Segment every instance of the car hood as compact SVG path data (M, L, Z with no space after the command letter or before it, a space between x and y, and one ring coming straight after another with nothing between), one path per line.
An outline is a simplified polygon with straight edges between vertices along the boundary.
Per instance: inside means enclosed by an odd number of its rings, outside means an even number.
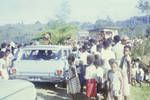
M25 60L23 61L18 61L14 63L14 67L16 67L16 70L20 72L36 72L47 73L56 71L58 69L64 70L63 69L65 66L65 62L62 60L51 60L47 61L43 60L37 61L29 61Z
M9 96L13 95L18 92L22 91L27 88L35 88L33 84L30 82L23 80L0 80L0 100L4 99Z

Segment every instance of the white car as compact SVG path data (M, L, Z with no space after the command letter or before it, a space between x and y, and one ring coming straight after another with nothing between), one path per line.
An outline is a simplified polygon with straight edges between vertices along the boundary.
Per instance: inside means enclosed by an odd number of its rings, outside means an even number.
M66 61L67 60L66 57L72 52L71 47L67 46L53 45L39 45L35 46L28 46L24 48L23 47L19 53L18 57L16 61L14 61L13 66L11 70L12 75L11 73L10 77L14 79L23 79L28 80L34 82L43 82L58 83L63 82L65 79L65 72L68 67Z
M36 100L36 90L33 84L30 82L23 80L0 80L0 100Z

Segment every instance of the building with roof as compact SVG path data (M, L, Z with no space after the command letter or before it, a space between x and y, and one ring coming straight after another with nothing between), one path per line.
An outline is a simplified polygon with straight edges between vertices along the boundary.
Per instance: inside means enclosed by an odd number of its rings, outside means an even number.
M83 30L79 31L77 34L77 38L78 42L82 42L81 43L88 39L89 37L89 31Z
M112 38L116 35L118 35L118 28L99 28L95 29L89 30L89 35L93 38L94 38L98 40L105 39Z

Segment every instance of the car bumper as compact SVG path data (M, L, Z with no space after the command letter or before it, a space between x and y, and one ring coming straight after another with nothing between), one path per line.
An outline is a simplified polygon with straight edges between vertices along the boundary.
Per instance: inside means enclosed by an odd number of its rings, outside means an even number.
M44 82L57 83L62 82L66 79L64 77L60 76L46 77L48 76L31 76L17 75L12 75L11 74L10 79L18 79L27 80L33 82Z

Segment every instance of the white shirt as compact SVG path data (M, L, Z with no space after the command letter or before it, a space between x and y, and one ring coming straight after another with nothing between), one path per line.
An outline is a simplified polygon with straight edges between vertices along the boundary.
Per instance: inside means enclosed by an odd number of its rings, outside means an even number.
M7 79L5 80L9 79L9 77L6 65L5 66L6 63L4 59L0 59L0 70L2 74L3 77L0 78L5 79Z
M112 90L117 91L115 90L120 90L121 86L121 82L120 81L122 78L121 72L119 70L115 72L110 71L108 75L108 77L111 83L111 86Z
M124 47L120 42L116 44L112 49L112 51L113 51L115 55L115 59L119 61L121 60L124 54L123 53ZM117 63L120 64L120 62Z
M99 76L102 80L103 83L104 71L105 70L101 67L98 67L96 71L96 74L98 78Z
M93 45L91 49L91 52L95 54L97 51L97 45Z
M141 78L142 78L143 81L144 78L144 72L142 68L139 69L139 70Z
M0 70L2 71L4 67L5 63L5 60L4 59L0 59Z
M5 52L6 50L6 48L2 48L1 51Z
M6 60L7 65L9 68L12 64L12 60L14 59L14 57L11 52L7 57Z
M104 67L106 70L110 70L111 68L108 61L113 58L115 59L114 51L113 53L111 49L112 48L108 48L106 49L102 49L102 51L101 56L104 61Z
M134 77L136 77L137 69L138 68L133 68L131 69L132 73L131 72L132 77L136 78Z
M96 67L93 65L91 65L87 67L86 70L85 75L85 79L96 79Z
M99 55L100 59L101 57L101 52L97 51L96 53L95 51L95 55Z
M87 57L89 54L87 51L85 52L81 52L80 55L80 60L84 63L82 64L87 65Z

